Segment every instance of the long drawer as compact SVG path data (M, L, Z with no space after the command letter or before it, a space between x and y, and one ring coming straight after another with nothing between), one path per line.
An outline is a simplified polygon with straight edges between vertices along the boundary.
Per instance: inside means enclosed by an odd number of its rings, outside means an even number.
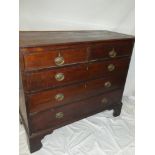
M25 71L29 71L41 69L63 66L72 64L77 63L83 62L100 59L108 59L120 57L125 56L130 56L132 51L133 45L133 44L132 40L124 40L118 41L120 40L116 41L111 41L99 44L86 47L85 46L83 47L75 46L71 48L65 49L53 50L49 48L44 47L36 48L27 48L23 49L24 56L23 61L24 59L24 65Z
M31 129L32 133L35 132L46 129L54 127L59 127L65 125L65 123L68 124L68 122L72 122L72 120L76 120L77 119L82 117L80 116L85 116L88 114L98 111L100 111L109 105L114 104L116 104L120 102L122 95L122 90L116 90L118 91L113 91L94 97L78 102L71 104L66 105L61 107L53 108L39 113L34 115L30 116Z
M107 61L95 62L90 63L86 64L76 65L68 67L63 68L59 68L51 70L35 72L33 73L29 73L25 74L25 90L28 91L35 91L43 89L52 88L59 86L62 86L75 83L82 81L84 81L90 79L102 77L113 75L115 75L119 73L123 73L127 71L129 64L130 58L124 58L120 59L116 59Z
M124 86L125 81L126 77L126 74L124 74L117 76L113 77L99 78L100 79L91 80L77 84L72 85L70 86L66 86L61 88L51 89L53 90L44 91L28 95L29 110L31 113L40 111L46 109L62 105L66 104L90 97L100 93L102 93L108 90L119 88L123 86Z

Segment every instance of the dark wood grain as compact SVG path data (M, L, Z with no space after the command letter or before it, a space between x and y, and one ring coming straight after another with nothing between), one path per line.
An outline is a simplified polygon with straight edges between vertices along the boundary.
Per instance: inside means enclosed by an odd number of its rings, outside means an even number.
M96 109L90 112L91 113L86 113L82 115L79 115L79 117L68 120L64 122L62 122L61 126L54 126L48 129L44 130L42 130L36 133L32 133L32 134L28 139L30 151L31 153L36 151L40 149L42 145L41 141L44 136L52 133L53 131L54 130L62 126L66 126L64 125L69 124L79 120L90 116L103 111L106 110L113 110L113 116L116 117L120 115L122 104L123 103L119 102L116 104L112 104L108 106L106 106L102 109Z
M61 126L62 122L65 122L71 119L73 119L79 117L79 116L84 114L91 113L91 111L99 109L103 109L104 107L109 105L112 104L116 104L120 101L122 93L122 90L119 90L104 94L96 97L92 97L86 100L85 100L64 106L56 108L53 108L46 111L41 112L32 116L31 117L31 126L32 132L36 132L40 130L47 129L53 126ZM56 118L56 114L60 112L64 113L64 117L59 119L60 118ZM108 103L102 103L102 99L107 97ZM41 122L43 123L40 123Z
M109 56L109 52L113 50L115 50L116 54L116 56L115 57L130 56L132 51L133 45L131 40L122 40L121 42L116 41L112 42L113 41L105 43L89 47L90 55L89 60L95 60L99 59L112 58Z
M83 64L82 65L67 67L69 68L59 68L54 70L50 70L38 72L26 74L26 91L30 91L39 90L43 89L50 88L58 86L62 86L68 84L70 84L85 80L87 77L88 76L86 66L87 65ZM58 81L55 79L55 75L59 73L63 73L64 75L64 80L60 81Z
M132 40L123 40L121 41L114 41L116 42L111 41L111 42L93 45L91 45L83 47L78 46L70 47L62 49L58 49L52 50L51 47L29 48L25 48L21 50L24 54L24 61L25 71L37 70L47 68L58 67L60 67L55 64L55 58L57 58L59 56L63 57L64 61L64 63L62 66L75 64L76 63L84 62L93 60L104 59L111 59L110 55L109 57L109 52L113 50L117 51L116 52L116 58L118 57L127 56L131 56L131 54L133 46Z
M134 44L134 37L129 35L122 34L114 32L104 31L58 31L34 32L30 31L28 32L20 32L20 60L19 58L20 66L21 83L20 100L20 113L24 127L25 126L30 152L34 152L41 148L41 139L46 135L51 133L55 129L105 110L114 110L113 116L120 116L122 105L121 101L123 93L126 77L128 70ZM64 63L60 66L54 61L58 56L64 58ZM54 78L57 73L63 73L64 77L63 81L58 81ZM64 97L62 101L55 100L55 96L62 93ZM113 71L109 71L108 66L113 64L115 68ZM111 50L114 54L114 56L110 56ZM57 118L61 116L63 118Z
M51 50L40 52L41 53L30 54L24 55L25 69L26 71L30 71L32 70L46 68L53 67L57 67L56 62L55 64L55 59L60 56L63 57L64 61L64 64L62 65L70 64L74 64L78 62L86 62L87 58L87 52L85 48L77 48L75 49L69 49L61 50L49 51Z
M114 75L118 73L123 72L124 74L128 68L130 59L128 58L123 58L125 59L114 60L99 62L94 62L87 64L82 64L66 67L61 68L57 68L53 70L50 70L37 72L26 74L25 73L26 79L26 85L25 90L28 91L35 91L44 89L53 88L59 86L64 86L64 85L76 83L81 81L85 81L89 79L97 78L109 75ZM55 75L59 73L63 73L64 77L64 80L60 81L58 81L55 79ZM109 64L114 64L115 66L115 70L110 72L108 69L108 65L111 65Z
M121 39L122 40L127 39L131 39L134 37L132 36L114 32L99 30L93 30L95 31L89 30L91 31L41 31L24 31L20 32L19 36L20 38L20 47L24 47L39 46L43 46L59 44L76 43L91 42L95 42L111 40L117 40Z
M87 98L94 95L102 93L108 90L119 88L123 86L126 78L126 74L122 74L120 75L115 77L111 77L101 78L94 80L90 80L84 83L83 82L78 84L73 85L59 88L53 89L46 91L39 92L37 93L31 94L28 96L29 104L29 110L31 113L36 112L50 108L55 107L77 101ZM64 99L61 101L56 100L55 97L58 94L62 94L64 95ZM110 87L106 87L105 84L106 82L110 82L111 84L111 86Z
M96 78L98 77L102 77L106 76L111 75L115 76L116 75L119 73L123 73L127 71L129 65L130 59L131 58L124 58L122 59L118 59L106 61L100 61L89 63L88 68L88 79ZM108 67L111 63L112 64L116 67L115 68L113 71L109 71L108 68Z

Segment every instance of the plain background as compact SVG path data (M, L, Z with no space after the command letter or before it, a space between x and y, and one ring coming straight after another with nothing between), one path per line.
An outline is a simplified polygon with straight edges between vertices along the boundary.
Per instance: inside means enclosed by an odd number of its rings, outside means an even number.
M155 83L155 72L154 68L155 64L155 55L154 48L155 38L154 40L155 32L155 10L154 8L155 4L155 0L147 0L141 1L136 0L136 45L135 47L136 51L135 55L136 59L135 67L136 65L136 79L135 77L136 85L136 155L147 155L145 154L154 155L155 153L154 145L155 129L155 125L154 121L155 115L154 109L155 109L154 93ZM1 124L0 133L1 140L0 142L1 150L1 154L9 155L12 154L19 154L19 75L19 32L19 0L15 0L13 1L2 1L0 7L0 17L1 21L0 28L0 66L1 71L0 82L0 107L0 120ZM46 0L43 2L46 3ZM129 1L131 0L124 0Z
M134 19L134 12L135 8L134 4L134 0L20 0L20 30L29 31L33 31L31 30L37 31L44 30L42 31L53 30L51 31L58 30L98 30L109 30L129 34L134 35L134 28L135 24ZM126 96L134 96L135 92L135 55L133 50L133 53L130 66L126 84L124 94Z

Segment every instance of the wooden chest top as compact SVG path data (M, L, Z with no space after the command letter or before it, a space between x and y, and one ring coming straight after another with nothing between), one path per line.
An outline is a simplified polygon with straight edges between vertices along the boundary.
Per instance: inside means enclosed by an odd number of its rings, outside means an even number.
M107 31L101 30L97 30L91 31L93 30L89 30L85 31L21 31L19 35L20 35L20 47L28 47L43 46L61 44L67 43L69 44L88 43L104 41L110 40L129 39L134 37L130 35L127 35L114 32Z

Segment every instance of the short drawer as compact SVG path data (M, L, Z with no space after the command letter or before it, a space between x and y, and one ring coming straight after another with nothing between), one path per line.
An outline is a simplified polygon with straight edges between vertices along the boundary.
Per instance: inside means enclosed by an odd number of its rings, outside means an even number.
M104 76L108 76L112 74L112 75L120 73L123 73L128 71L129 64L130 62L130 58L124 58L122 59L117 59L113 60L96 62L90 63L88 67L89 69L89 73L88 77L91 78L95 78Z
M31 113L36 112L50 108L66 104L73 102L93 96L97 94L102 93L110 89L119 88L123 86L125 82L126 75L123 74L118 76L112 77L101 78L93 80L90 80L86 82L83 82L79 84L75 84L70 86L66 86L61 88L58 88L46 91L36 93L28 96L29 104L29 110Z
M93 97L86 100L85 100L71 104L66 105L61 107L55 108L50 109L31 116L30 117L31 128L32 132L36 132L41 130L50 128L55 127L59 127L64 125L68 123L83 117L94 112L101 111L107 106L112 104L116 104L119 102L120 102L122 95L122 90L119 90L103 94L99 96Z
M78 48L76 49L67 49L61 50L51 51L47 49L42 49L41 52L32 53L26 54L24 56L24 60L25 70L28 71L39 69L49 68L50 67L57 67L69 64L77 63L86 61L87 59L87 53L85 48ZM32 50L31 48L27 50Z
M114 76L110 76L102 78L98 78L93 80L88 80L86 83L86 96L89 95L87 96L91 96L103 93L106 91L112 90L113 89L120 88L124 87L124 86L126 79L126 73L124 72L125 73L121 72L123 73Z
M120 40L122 41L107 42L100 45L93 46L89 48L90 54L89 60L103 59L106 58L115 58L125 56L130 56L132 52L133 46L133 41L131 40Z

